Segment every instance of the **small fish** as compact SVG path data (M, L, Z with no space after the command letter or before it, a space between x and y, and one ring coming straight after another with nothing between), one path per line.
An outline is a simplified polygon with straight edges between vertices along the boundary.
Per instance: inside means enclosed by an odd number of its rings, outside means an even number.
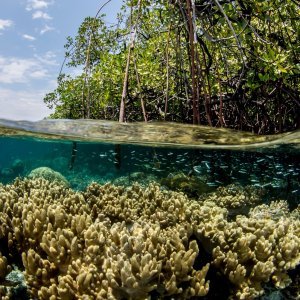
M265 159L261 158L256 161L258 163L265 161Z
M224 183L218 180L215 180L215 183L222 184Z
M207 169L210 169L210 167L208 163L209 162L204 162L205 165Z
M199 164L198 166L194 166L193 169L196 173L201 173L202 169L202 168Z
M254 187L261 187L262 185L258 183L253 184Z
M214 187L219 185L214 182L207 182L206 184L209 186Z
M225 165L221 165L220 168L225 169L227 169L229 167Z
M271 183L264 183L266 184L262 184L261 187L266 187L271 186Z
M274 188L280 188L282 186L280 184L276 184L272 183L271 186Z

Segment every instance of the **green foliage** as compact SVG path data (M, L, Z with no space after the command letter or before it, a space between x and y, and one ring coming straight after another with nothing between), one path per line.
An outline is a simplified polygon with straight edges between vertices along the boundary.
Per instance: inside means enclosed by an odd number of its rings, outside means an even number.
M187 1L148 0L142 1L140 12L137 8L138 1L126 1L118 17L118 24L108 27L101 16L97 18L86 18L81 25L75 38L68 37L66 47L67 67L81 69L82 73L76 76L62 75L58 78L58 88L45 96L45 103L50 107L55 107L54 118L104 118L117 120L131 33L135 24L137 31L134 48L131 49L126 104L126 121L143 120L141 103L144 102L148 119L189 122L193 119L191 61L196 61L195 77L197 88L197 102L201 123L205 124L211 120L211 125L224 126L264 133L271 133L296 128L299 115L299 80L300 68L299 55L300 25L298 4L292 0L261 1L257 0L244 1L214 0L208 1L196 0L192 13L194 25L194 43L195 53L193 58L188 33L190 29Z

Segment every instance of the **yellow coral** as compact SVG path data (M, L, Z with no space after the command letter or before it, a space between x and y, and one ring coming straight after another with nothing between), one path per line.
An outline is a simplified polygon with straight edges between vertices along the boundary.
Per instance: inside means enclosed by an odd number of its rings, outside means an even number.
M262 201L262 197L264 193L264 190L260 188L256 188L252 186L247 186L243 188L240 186L234 184L230 184L232 185L218 187L217 191L212 193L206 194L201 196L200 200L206 203L212 202L216 204L220 207L223 207L228 209L231 215L235 215L239 213L247 213L250 207L256 205Z
M196 241L188 241L193 231L191 226L185 220L186 198L182 194L163 192L156 186L152 185L145 189L135 185L128 189L107 185L101 187L94 184L83 194L64 189L59 184L41 179L17 181L13 185L3 188L0 192L0 199L4 198L6 204L1 206L2 217L6 219L8 214L12 215L12 227L2 232L7 238L10 249L21 250L26 280L32 295L41 299L72 299L76 298L123 299L147 299L150 292L159 288L160 296L178 294L186 298L208 294L209 287L205 277L210 264L199 270L193 268L195 260L199 252ZM169 208L166 212L166 202ZM185 282L185 288L180 286Z
M0 251L0 281L3 280L9 271L9 267L7 263L7 259L4 255L3 257Z
M77 193L58 184L44 179L24 180L17 179L12 185L0 186L0 238L7 243L9 251L22 253L22 259L27 283L32 296L41 299L148 299L152 291L156 291L161 299L166 296L188 299L209 294L209 283L206 277L211 262L229 279L235 288L231 294L238 299L253 299L263 293L263 284L272 280L278 288L284 288L290 281L287 271L296 267L300 261L300 220L291 216L286 210L283 215L274 214L274 204L263 206L268 217L257 218L259 211L251 210L249 216L238 216L233 220L228 220L228 209L208 199L201 202L188 199L184 194L175 192L161 190L158 185L150 184L147 188L136 185L126 188L107 184L103 186L91 184L84 193ZM206 260L201 268L195 268L195 262L202 254L199 250L199 243L212 257L212 261ZM0 256L0 271L4 269L5 259Z
M237 288L236 294L239 299L253 299L263 293L262 283L272 280L278 288L282 288L288 285L290 281L286 271L290 269L294 269L300 262L300 222L288 217L273 220L268 218L258 220L252 217L238 216L235 222L231 222L224 226L224 230L220 230L213 221L207 222L206 227L210 226L210 240L213 244L217 245L212 252L214 260L214 264L223 271ZM205 230L199 234L205 237Z

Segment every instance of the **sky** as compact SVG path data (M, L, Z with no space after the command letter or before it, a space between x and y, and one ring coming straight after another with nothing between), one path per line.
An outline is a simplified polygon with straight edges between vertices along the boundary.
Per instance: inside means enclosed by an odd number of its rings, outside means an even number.
M0 118L4 119L37 121L47 117L51 112L43 102L45 94L54 90L57 84L57 77L64 59L64 46L67 36L74 37L82 21L88 16L95 16L99 8L108 0L0 0ZM111 23L115 22L116 15L122 4L122 0L111 0L102 11L106 14L105 20Z

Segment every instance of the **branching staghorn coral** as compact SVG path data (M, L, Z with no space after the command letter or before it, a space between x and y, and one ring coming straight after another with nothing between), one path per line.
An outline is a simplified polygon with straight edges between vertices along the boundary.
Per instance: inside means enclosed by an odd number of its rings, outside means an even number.
M287 273L288 270L293 269L300 263L300 222L293 219L288 216L283 212L282 217L266 218L256 218L253 209L249 217L245 216L237 216L235 222L208 220L202 226L198 227L196 235L203 243L208 241L212 243L213 264L223 272L236 287L236 293L235 297L239 299L253 299L263 294L263 284L271 280L277 288L285 288L291 281ZM274 213L274 207L282 206L284 203L279 202L269 205L271 206L264 205L264 214L269 209L268 217Z
M232 283L232 297L236 299L253 299L263 293L264 283L272 281L279 289L290 283L287 271L295 268L300 262L300 221L286 213L276 218L256 218L255 208L251 211L249 216L237 216L235 220L228 220L228 209L212 201L200 202L188 199L183 193L165 191L153 183L144 188L136 184L126 188L107 184L102 186L94 183L89 186L85 192L75 192L56 182L49 182L44 179L18 180L11 185L0 186L0 238L6 243L10 253L17 253L21 256L28 288L32 296L41 299L149 299L153 293L160 299L171 296L175 299L189 299L195 296L203 296L209 293L209 282L206 278L210 263L219 269ZM273 216L274 207L285 207L284 203L279 202L263 206L265 212L270 211L269 215ZM209 254L198 268L194 262L203 256L199 250L199 244Z
M41 299L147 299L152 291L158 291L161 297L172 295L187 299L193 296L205 296L210 288L205 278L209 264L200 269L193 269L194 262L199 253L197 242L188 238L192 233L191 227L184 226L176 223L178 216L168 224L162 222L163 214L160 219L147 220L145 211L154 212L151 202L156 195L161 204L168 197L168 193L161 193L157 186L151 186L145 192L138 186L133 186L130 190L109 185L103 187L92 185L85 194L76 193L55 182L49 182L44 179L16 180L13 185L0 187L1 213L11 220L9 227L5 226L1 231L11 253L16 251L21 255L27 283L32 296Z

